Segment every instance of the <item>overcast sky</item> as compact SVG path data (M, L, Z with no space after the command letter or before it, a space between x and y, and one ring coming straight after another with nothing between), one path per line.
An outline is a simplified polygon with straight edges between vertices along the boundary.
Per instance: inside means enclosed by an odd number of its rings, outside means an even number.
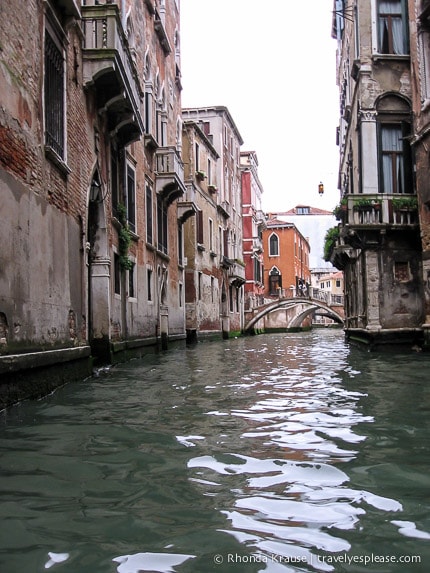
M242 151L256 151L259 163L259 176L264 189L263 208L266 212L287 210L300 203L331 210L340 199L337 188L338 150L336 143L336 128L338 124L339 94L336 82L336 41L331 38L332 0L181 0L181 39L182 107L227 106L244 140ZM324 182L325 192L322 198L318 195L318 183Z

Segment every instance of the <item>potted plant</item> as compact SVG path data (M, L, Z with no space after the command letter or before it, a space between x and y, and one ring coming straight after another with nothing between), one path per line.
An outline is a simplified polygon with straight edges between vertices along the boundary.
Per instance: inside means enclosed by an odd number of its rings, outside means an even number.
M196 170L196 176L197 180L202 181L205 179L206 175L204 171L202 171L198 170L197 172Z
M216 186L212 184L211 184L209 185L208 186L208 190L209 192L214 194L218 192L218 190Z
M333 214L337 220L344 222L347 218L348 207L346 198L343 198L338 205L334 208L333 213Z
M357 211L368 211L374 208L375 203L374 199L362 197L354 202L353 209Z
M393 211L414 211L418 208L417 197L405 197L393 198L392 201Z

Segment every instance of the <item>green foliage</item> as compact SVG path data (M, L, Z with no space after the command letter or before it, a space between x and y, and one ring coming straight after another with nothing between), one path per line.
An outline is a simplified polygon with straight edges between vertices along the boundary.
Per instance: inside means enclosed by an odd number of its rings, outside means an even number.
M392 205L394 210L404 209L415 210L418 208L417 198L415 197L405 197L397 198L397 197L392 199Z
M354 210L358 210L363 208L370 207L374 206L377 202L376 200L371 198L361 197L361 198L355 201L353 206Z
M330 261L334 248L336 245L340 235L338 226L328 229L325 235L324 244L324 250L323 257L325 261Z
M133 263L130 259L128 255L129 248L131 244L132 240L132 236L127 222L127 212L125 207L122 203L117 206L117 211L118 219L121 225L118 235L119 239L119 247L118 245L120 265L123 270L129 270L133 267Z

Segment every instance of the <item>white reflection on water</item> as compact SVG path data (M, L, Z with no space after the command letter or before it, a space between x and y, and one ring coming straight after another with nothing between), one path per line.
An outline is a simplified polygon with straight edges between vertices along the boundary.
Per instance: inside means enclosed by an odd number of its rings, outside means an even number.
M58 553L50 552L48 553L49 559L45 564L45 569L49 569L50 568L54 565L58 563L61 563L65 561L69 558L69 553Z
M188 555L161 553L152 553L147 552L131 555L127 555L116 557L112 561L119 563L117 570L118 573L139 573L143 571L165 573L173 573L176 571L175 567L194 557L193 555Z

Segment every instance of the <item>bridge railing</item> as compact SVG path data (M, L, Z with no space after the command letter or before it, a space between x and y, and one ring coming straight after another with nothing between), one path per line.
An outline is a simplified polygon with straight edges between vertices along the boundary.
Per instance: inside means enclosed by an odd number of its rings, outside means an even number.
M344 303L344 296L340 294L334 294L329 291L310 286L302 289L297 289L294 287L278 289L278 295L268 299L264 299L264 304L270 303L277 299L282 299L305 298L317 300L325 303L330 306L342 306Z

